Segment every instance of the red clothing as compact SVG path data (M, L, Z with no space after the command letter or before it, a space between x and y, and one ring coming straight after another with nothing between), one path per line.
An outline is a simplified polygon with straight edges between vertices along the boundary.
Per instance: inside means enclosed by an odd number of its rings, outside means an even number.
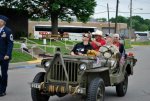
M119 49L120 45L120 42L113 42L113 45L117 46Z
M91 46L92 46L94 50L99 51L99 48L107 43L106 42L105 40L101 38L102 39L95 40L101 44L101 46L97 46L95 42L93 42L95 41L91 42Z

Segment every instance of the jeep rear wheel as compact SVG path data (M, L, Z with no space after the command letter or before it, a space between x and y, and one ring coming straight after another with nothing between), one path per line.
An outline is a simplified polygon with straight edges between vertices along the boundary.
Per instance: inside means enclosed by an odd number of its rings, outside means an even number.
M33 88L31 88L31 92L32 100L35 101L48 101L50 96L42 94L42 93L39 89ZM40 83L44 81L44 78L45 72L39 72L35 77L33 80L34 83Z
M116 86L116 92L119 97L125 96L126 92L127 92L128 84L128 77L127 73L125 73L125 77L124 81L117 85Z
M100 78L95 78L90 84L89 89L88 87L88 91L87 100L85 101L104 101L105 89L104 81Z

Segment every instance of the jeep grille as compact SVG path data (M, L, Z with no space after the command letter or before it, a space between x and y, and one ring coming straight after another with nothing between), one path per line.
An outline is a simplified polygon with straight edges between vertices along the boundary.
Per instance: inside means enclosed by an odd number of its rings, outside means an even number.
M67 81L65 74L65 71L61 63L60 62L56 62L55 65L54 63L50 71L51 73L50 72L51 76L51 79L54 80L63 81ZM68 74L69 80L69 82L76 82L77 80L78 66L79 64L76 62L65 61L66 70Z

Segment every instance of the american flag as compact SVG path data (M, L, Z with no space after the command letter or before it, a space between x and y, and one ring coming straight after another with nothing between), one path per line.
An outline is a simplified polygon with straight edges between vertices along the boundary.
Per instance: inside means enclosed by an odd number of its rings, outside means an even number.
M122 53L122 55L120 61L120 65L123 65L125 62L125 53Z

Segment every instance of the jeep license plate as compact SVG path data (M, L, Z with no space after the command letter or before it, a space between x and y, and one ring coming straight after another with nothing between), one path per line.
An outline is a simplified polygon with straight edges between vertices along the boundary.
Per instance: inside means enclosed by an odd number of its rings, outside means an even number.
M36 88L40 89L40 83L31 83L31 88Z

